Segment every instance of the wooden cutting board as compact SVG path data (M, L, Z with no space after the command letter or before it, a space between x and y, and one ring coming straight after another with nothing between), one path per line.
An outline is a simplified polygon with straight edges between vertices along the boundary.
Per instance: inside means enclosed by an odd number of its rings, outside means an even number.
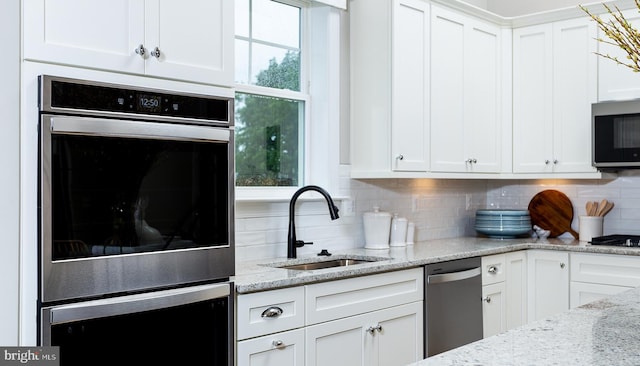
M565 194L556 190L544 190L535 195L530 202L528 208L530 213L532 225L536 225L551 232L549 237L556 237L566 232L570 232L577 240L579 236L577 232L570 227L573 219L573 207L571 202Z

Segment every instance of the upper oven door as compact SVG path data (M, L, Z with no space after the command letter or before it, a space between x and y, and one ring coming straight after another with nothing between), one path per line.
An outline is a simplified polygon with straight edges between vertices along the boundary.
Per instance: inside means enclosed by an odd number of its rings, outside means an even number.
M41 170L40 174L42 298L45 302L101 295L224 278L233 274L233 152L232 133L231 129L165 123L50 115L41 116Z

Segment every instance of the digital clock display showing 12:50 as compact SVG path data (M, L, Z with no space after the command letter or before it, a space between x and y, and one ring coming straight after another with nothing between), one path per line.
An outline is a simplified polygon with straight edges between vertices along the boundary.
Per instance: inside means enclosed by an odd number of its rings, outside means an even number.
M142 94L137 94L138 106L138 111L145 112L161 112L161 97L156 95Z

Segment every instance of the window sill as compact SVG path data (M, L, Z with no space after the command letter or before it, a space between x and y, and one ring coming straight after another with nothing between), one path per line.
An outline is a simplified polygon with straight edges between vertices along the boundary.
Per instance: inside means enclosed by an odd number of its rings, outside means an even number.
M244 187L240 188L236 187L235 196L235 202L289 202L293 195L300 187L282 188L260 187ZM308 191L303 194L298 200L303 200L307 201L316 200L324 200L323 196L316 192ZM329 192L331 194L331 198L335 201L349 200L350 196L338 195L334 195Z

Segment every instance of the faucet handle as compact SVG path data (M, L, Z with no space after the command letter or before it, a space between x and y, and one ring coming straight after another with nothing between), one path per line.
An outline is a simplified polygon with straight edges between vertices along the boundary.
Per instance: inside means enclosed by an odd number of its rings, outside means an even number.
M313 245L313 242L305 242L302 240L296 240L296 247L303 247L305 245Z

